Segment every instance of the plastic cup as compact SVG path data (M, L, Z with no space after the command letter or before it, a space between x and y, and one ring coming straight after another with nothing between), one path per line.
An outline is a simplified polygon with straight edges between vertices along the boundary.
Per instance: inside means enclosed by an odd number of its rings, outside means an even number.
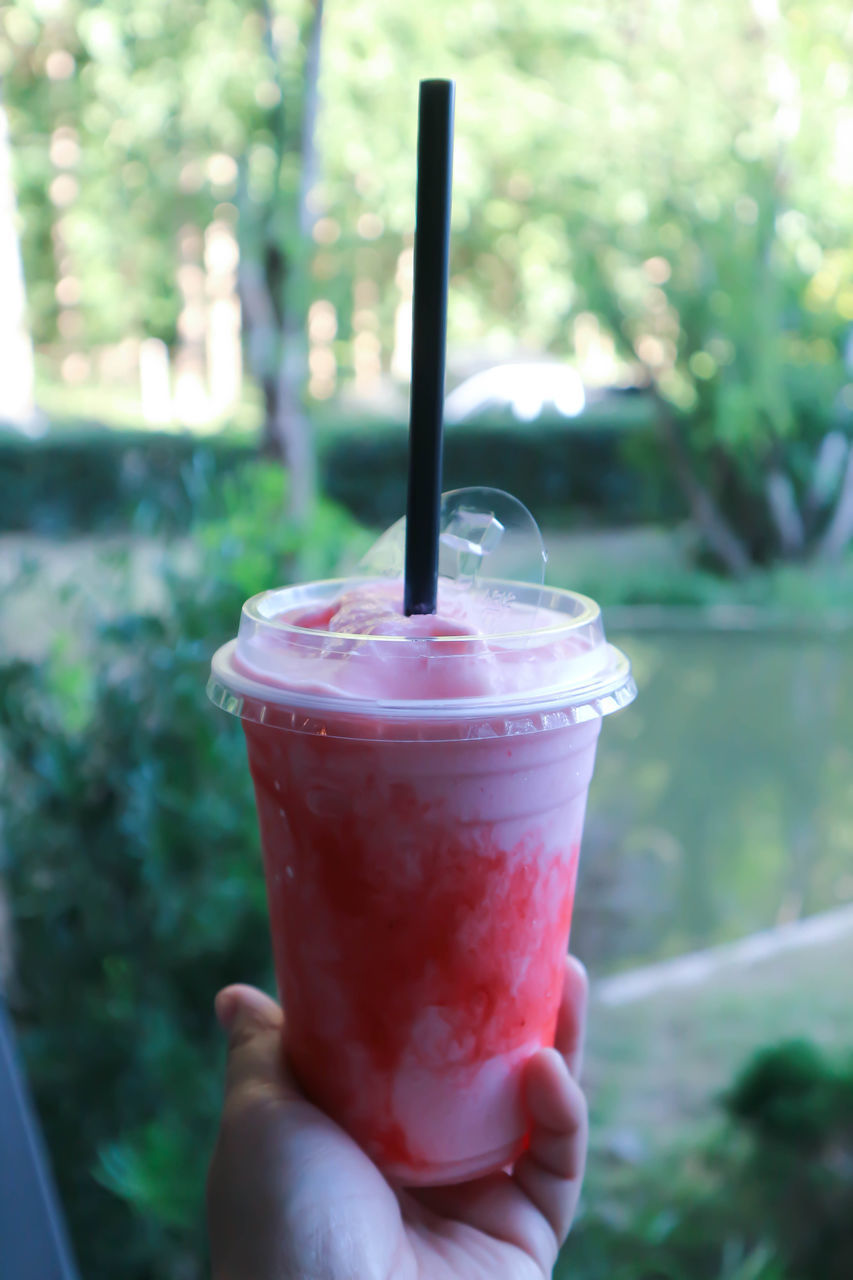
M584 813L602 717L635 697L628 660L605 642L598 605L574 593L518 584L492 584L494 635L408 638L327 631L331 603L357 582L331 582L264 593L245 603L238 638L216 652L209 689L214 702L243 719L262 839L277 982L287 1016L288 1053L306 1094L344 1126L388 1175L407 1185L451 1183L510 1165L525 1147L527 1132L519 1082L523 1064L539 1047L553 1043L569 934Z

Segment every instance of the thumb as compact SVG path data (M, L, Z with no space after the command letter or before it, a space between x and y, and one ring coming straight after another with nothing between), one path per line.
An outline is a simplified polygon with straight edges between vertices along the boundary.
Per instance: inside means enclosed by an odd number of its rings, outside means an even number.
M281 1274L280 1259L285 1255L282 1231L286 1224L278 1209L282 1147L281 1103L289 1101L293 1089L285 1071L282 1038L284 1020L280 1007L258 989L241 985L228 987L218 993L215 1002L216 1015L228 1039L225 1096L219 1132L207 1179L207 1203L213 1277L233 1277L271 1277Z
M286 1071L283 1053L284 1018L281 1009L272 999L256 988L243 985L232 985L219 992L215 1001L216 1016L228 1039L228 1052L225 1087L226 1105L261 1095L286 1096L293 1088Z

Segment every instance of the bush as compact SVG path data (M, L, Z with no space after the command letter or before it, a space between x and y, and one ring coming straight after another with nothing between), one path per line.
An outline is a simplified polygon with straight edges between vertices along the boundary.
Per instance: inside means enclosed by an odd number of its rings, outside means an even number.
M572 1237L565 1253L566 1275L576 1280L848 1280L853 1247L853 1062L831 1063L810 1043L791 1042L764 1049L745 1067L722 1102L731 1125L704 1149L679 1158L670 1157L642 1170L608 1197L600 1187L589 1196L591 1210Z
M775 1239L793 1277L818 1277L822 1280L847 1280L853 1268L853 1062L833 1064L808 1042L795 1041L760 1053L736 1082L726 1101L728 1111L750 1135L751 1143L743 1174L745 1208L753 1210L755 1224Z
M98 630L81 654L65 643L41 667L19 662L0 669L5 872L13 909L17 976L11 995L27 1065L86 1280L147 1280L202 1276L201 1195L220 1094L222 1049L210 1005L217 986L236 979L269 983L269 953L256 824L240 726L207 703L204 691L211 651L234 633L242 600L258 589L297 575L328 576L356 532L347 517L330 505L321 506L306 537L282 519L283 479L276 467L253 466L227 481L212 506L219 514L195 528L196 565L186 569L165 565L169 603L159 616L128 615Z
M634 466L627 453L638 448L638 436L647 441L647 452L658 448L655 435L647 419L627 426L578 420L574 422L493 425L465 423L447 428L444 450L444 489L483 484L511 492L529 507L540 523L561 527L634 524L652 521L677 521L687 515L683 500L673 487L659 480L662 461L658 455L658 472ZM324 486L329 495L370 526L386 526L405 510L408 438L402 427L342 432L325 447L323 457Z
M146 531L156 527L184 531L191 522L200 489L251 463L255 455L252 443L229 435L201 442L190 433L131 432L91 429L32 442L9 436L0 439L0 530L44 533ZM507 489L526 503L542 522L570 526L680 519L685 513L681 499L660 475L661 462L647 413L614 411L576 420L528 424L492 419L453 426L446 432L445 489L477 484ZM407 433L402 423L338 421L317 429L323 491L363 522L378 528L392 524L405 510L407 475ZM634 457L657 457L658 468L635 465Z
M0 436L0 531L30 531L52 536L74 532L117 532L133 527L137 531L187 529L200 492L214 476L225 476L254 456L246 443L226 437L202 443L190 433L137 432L92 428L33 441L10 435Z

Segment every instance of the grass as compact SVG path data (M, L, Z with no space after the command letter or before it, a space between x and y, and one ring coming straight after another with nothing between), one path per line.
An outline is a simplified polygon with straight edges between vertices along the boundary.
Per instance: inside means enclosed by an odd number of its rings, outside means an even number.
M143 414L139 385L132 379L119 383L87 380L74 385L57 376L54 365L44 359L37 360L36 403L51 423L51 430L72 431L89 422L107 423L117 429L143 430L150 427ZM395 383L371 399L356 399L345 384L340 395L330 401L314 401L308 403L308 412L319 437L350 430L383 430L396 425L406 431L408 387ZM605 431L648 427L653 412L648 397L641 394L615 393L591 398L581 416L569 420L549 410L532 426L564 432L593 425ZM256 436L261 430L263 415L262 398L253 379L245 378L239 399L226 415L190 428L201 436L227 431ZM518 429L519 422L508 407L490 407L487 411L465 422L467 426L506 426ZM183 431L189 426L175 421L153 429ZM454 430L454 424L447 424L448 433Z
M735 607L773 612L781 621L820 625L821 618L830 613L853 624L853 553L839 560L781 564L738 581L697 568L697 536L689 525L671 528L648 525L632 528L573 532L549 530L544 533L548 554L548 582L589 593L604 606L667 605L702 608Z
M806 1038L833 1052L853 1049L850 1013L850 976L853 971L853 931L846 937L723 971L694 986L658 994L620 1006L608 1006L592 997L585 1076L591 1111L591 1186L619 1162L616 1152L623 1147L649 1158L699 1142L718 1121L716 1100L748 1058L761 1047L784 1039Z
M678 990L665 990L617 1008L592 995L585 1086L590 1103L590 1151L579 1219L553 1274L565 1280L695 1280L697 1264L706 1280L781 1280L780 1236L766 1235L768 1224L753 1217L757 1202L744 1203L731 1197L724 1171L744 1155L743 1137L724 1122L720 1098L755 1052L786 1040L807 1039L836 1058L849 1055L853 1042L849 1016L849 975L853 970L853 929L845 936L736 967L721 968L704 981ZM817 1280L824 1270L801 1273ZM669 1233L678 1226L677 1246Z
M86 382L74 385L56 379L41 367L36 380L35 398L38 408L49 421L51 434L67 435L84 434L93 423L108 425L111 430L128 431L172 431L179 433L190 429L201 438L220 434L254 436L260 431L262 415L260 396L251 380L246 381L239 401L229 411L227 417L217 417L206 423L189 428L187 424L176 421L154 425L145 420L138 388L130 383L112 385L101 382Z

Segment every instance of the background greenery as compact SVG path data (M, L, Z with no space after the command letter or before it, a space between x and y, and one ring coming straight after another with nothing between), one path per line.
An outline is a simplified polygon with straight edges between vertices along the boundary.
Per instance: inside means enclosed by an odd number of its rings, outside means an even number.
M241 602L259 582L331 574L369 540L340 508L320 503L307 535L281 518L284 480L277 464L245 464L230 476L196 470L190 540L157 554L158 608L133 609L128 543L102 565L125 590L105 606L94 579L47 597L68 623L56 628L45 658L9 662L1 670L5 878L15 915L16 975L9 994L85 1276L192 1277L205 1273L200 1196L220 1098L222 1047L211 1013L210 992L234 977L271 985L254 807L239 725L210 706L202 694L212 647L231 635ZM791 910L791 892L800 894L795 913L844 901L853 803L844 683L829 685L826 641L816 637L809 662L785 634L716 638L700 631L626 636L647 700L608 727L591 804L574 944L598 972L740 935ZM668 1097L670 1139L613 1160L612 1127L649 1125L642 1080L665 1083L651 1056L660 1036L640 1010L620 1028L595 1008L590 1083L594 1099L593 1154L587 1210L567 1254L568 1273L586 1278L726 1280L839 1277L849 1218L850 1075L807 1050L795 1051L790 1098L785 1055L762 1068L725 1125L679 1132ZM718 1039L728 1020L755 1027L754 1001L775 1012L762 1023L765 1033L810 1023L749 985L739 1010L693 1005L674 1035L674 1090L695 1078L691 1115L716 1106L712 1079L702 1080L703 1036ZM793 971L785 981L785 998L810 1006L812 977ZM780 1089L788 1126L778 1136L759 1122ZM779 704L778 687L797 674L810 685ZM844 957L833 1024L843 1039ZM740 704L748 716L732 735L731 710ZM781 1213L777 1195L808 1207ZM707 794L726 796L716 821ZM672 681L674 663L687 664L683 679Z
M850 94L853 29L843 0L700 4L486 0L469 5L230 0L176 5L160 0L15 0L0 5L0 71L19 217L0 231L20 240L44 437L0 432L0 776L3 886L12 908L14 957L8 993L86 1280L191 1280L205 1273L200 1193L220 1096L221 1044L213 1026L210 995L225 980L270 981L254 812L239 729L202 697L211 650L232 634L242 599L262 587L350 566L404 505L406 383L398 364L414 206L415 80L442 73L458 78L449 382L485 365L520 359L576 364L589 384L584 415L523 421L501 406L447 429L447 485L490 484L517 492L546 526L551 581L587 590L609 606L609 632L630 651L642 689L636 708L607 725L591 801L574 942L599 976L852 901L853 800L850 616L853 605L853 287ZM576 1280L835 1280L849 1272L853 1206L848 944L619 1010L595 1003L588 1079L594 1118L587 1208L562 1264ZM215 226L234 234L248 378L226 421L145 427L134 371L111 381L107 357L154 337L178 366L191 339L185 287L210 288L203 246ZM761 1048L795 1034L810 1042Z
M188 529L199 484L214 486L220 478L256 458L256 443L239 432L222 433L202 443L190 432L119 431L73 424L38 442L0 435L0 464L8 485L0 519L0 531L36 530L48 534ZM584 414L567 430L565 422L543 419L535 430L496 415L448 430L445 452L445 489L480 483L508 490L536 508L538 518L554 527L607 523L627 525L656 518L674 522L686 514L679 495L632 464L632 456L649 445L652 429L647 408L618 400L605 412ZM405 508L408 434L399 422L363 418L319 421L316 428L323 491L367 525L381 529L394 522Z
M282 521L283 478L279 468L266 466L243 476L239 492L226 482L216 496L217 521L194 530L200 558L189 574L166 562L167 606L156 616L125 613L98 627L83 653L61 640L44 664L9 663L2 674L6 877L15 912L18 987L13 996L40 1109L56 1158L58 1176L86 1276L201 1273L200 1198L220 1088L220 1043L210 1019L210 991L238 974L269 982L265 908L251 792L240 725L216 712L203 696L212 646L229 638L243 600L258 581L329 575L350 530L346 517L331 507L318 507L307 543Z
M557 1276L581 1275L587 1280L681 1280L705 1276L721 1280L779 1280L790 1275L838 1280L847 1274L851 1247L850 1221L853 1193L843 1164L853 1142L853 1071L848 1060L833 1061L806 1041L791 1041L760 1051L738 1074L731 1088L717 1101L720 1113L718 1127L702 1145L674 1152L662 1160L644 1163L643 1178L602 1180L599 1172L589 1206Z
M674 6L672 1L541 4L534 15L518 0L475 4L462 21L450 0L402 11L393 0L367 0L357 8L306 0L219 0L213 5L40 3L18 0L3 7L4 98L12 137L32 331L46 371L54 377L66 353L152 335L180 348L182 281L202 267L180 248L220 223L236 230L247 353L261 391L267 443L284 451L300 474L291 498L312 487L311 422L301 410L307 314L321 303L327 329L321 357L345 389L366 350L393 400L392 354L413 223L414 81L438 71L459 77L450 333L453 373L520 353L582 358L581 320L611 351L604 380L647 389L657 434L650 467L682 492L709 556L736 576L780 558L838 557L853 535L853 456L848 448L853 404L848 338L853 320L849 128L850 28L844 0Z

